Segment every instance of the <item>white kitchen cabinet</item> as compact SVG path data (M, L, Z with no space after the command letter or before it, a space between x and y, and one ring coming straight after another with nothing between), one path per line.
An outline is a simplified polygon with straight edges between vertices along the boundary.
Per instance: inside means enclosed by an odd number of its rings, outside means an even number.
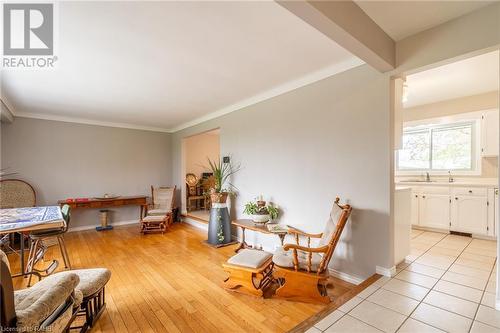
M441 194L421 192L420 196L419 205L419 226L424 227L443 229L449 229L450 221L450 198L449 194Z
M425 228L440 229L444 231L454 231L473 234L479 236L495 237L497 234L498 217L499 213L498 204L498 191L492 187L472 185L456 186L459 185L455 183L448 186L424 185L412 186L410 216L411 225L418 227Z
M451 226L449 230L467 233L484 235L488 234L488 201L487 196L481 196L457 194L453 197L451 204Z
M418 190L414 189L413 188L411 194L411 198L410 217L411 225L415 225L418 226L419 224L419 194Z
M481 119L481 153L483 157L487 157L498 156L499 152L499 110L490 110L484 112Z

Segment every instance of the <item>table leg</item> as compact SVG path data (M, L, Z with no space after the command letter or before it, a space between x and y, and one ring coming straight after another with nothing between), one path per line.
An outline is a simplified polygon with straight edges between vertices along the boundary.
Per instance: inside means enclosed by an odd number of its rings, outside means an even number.
M25 274L24 257L24 248L25 246L24 234L19 232L21 240L20 245L20 257L21 273L25 278L27 277Z
M241 227L242 231L242 238L241 242L238 247L235 251L236 252L237 252L242 249L246 248L247 246L245 242L245 228Z
M280 239L282 247L284 245L284 241L286 234L278 234L278 235Z

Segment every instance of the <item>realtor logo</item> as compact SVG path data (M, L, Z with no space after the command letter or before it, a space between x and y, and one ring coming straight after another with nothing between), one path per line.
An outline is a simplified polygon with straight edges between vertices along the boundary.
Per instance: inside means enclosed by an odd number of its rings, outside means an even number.
M27 3L15 2L13 3L4 3L2 7L3 11L3 54L1 65L1 69L26 69L30 70L37 69L53 69L57 60L55 42L57 34L57 22L55 22L56 16L54 12L58 13L57 8L57 3Z
M39 3L29 4L12 3L3 5L3 14L4 30L3 39L4 55L10 55L14 56L23 55L53 55L54 49L54 43L53 4L43 4Z

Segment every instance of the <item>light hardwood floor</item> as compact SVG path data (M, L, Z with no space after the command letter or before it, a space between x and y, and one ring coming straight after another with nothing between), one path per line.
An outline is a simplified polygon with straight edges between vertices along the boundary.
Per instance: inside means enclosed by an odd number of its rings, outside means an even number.
M105 232L87 231L68 233L65 237L73 268L108 267L112 272L112 277L106 288L107 309L91 332L282 332L290 330L298 324L324 309L325 305L316 305L273 299L262 299L226 291L221 286L221 282L227 276L220 265L234 253L236 245L215 249L204 244L205 232L185 224L174 224L165 235L158 234L140 235L138 225L120 227ZM330 294L342 300L354 286L338 279L331 279L334 287L329 289ZM46 254L46 260L57 258L62 263L57 247L52 246ZM26 282L20 278L14 280L15 288L23 288ZM14 269L18 269L17 258L11 254L10 259Z

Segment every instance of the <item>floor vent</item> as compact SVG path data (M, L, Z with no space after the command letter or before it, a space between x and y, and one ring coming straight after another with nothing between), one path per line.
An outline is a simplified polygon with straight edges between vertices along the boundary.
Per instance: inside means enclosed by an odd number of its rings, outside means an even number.
M450 231L450 234L455 235L470 237L472 237L472 234L470 233L466 233L454 231Z

